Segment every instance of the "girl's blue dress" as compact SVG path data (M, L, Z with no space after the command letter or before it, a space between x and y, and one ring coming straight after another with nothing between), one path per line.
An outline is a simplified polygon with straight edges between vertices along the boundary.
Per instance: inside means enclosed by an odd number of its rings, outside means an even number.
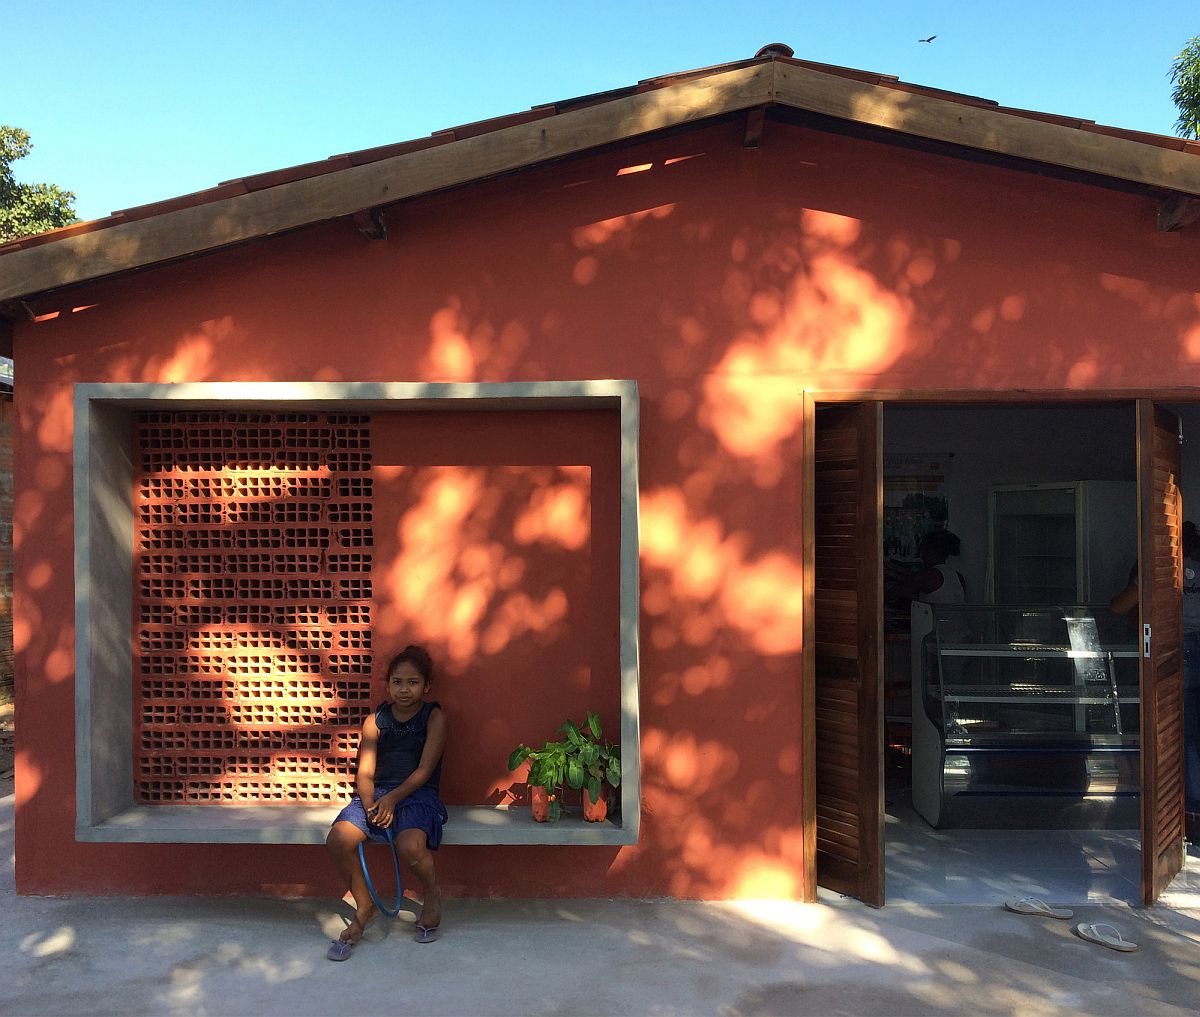
M375 710L375 719L380 733L377 747L375 785L376 799L402 784L418 766L426 741L428 720L433 710L441 706L437 701L423 703L415 715L406 722L396 721L388 702L383 703ZM441 843L443 826L448 820L447 811L439 796L439 786L442 764L440 758L429 781L397 804L390 828L393 836L406 829L419 829L425 832L429 849L436 850ZM334 822L345 821L357 826L372 842L386 842L385 830L369 822L360 796L356 794L339 813Z

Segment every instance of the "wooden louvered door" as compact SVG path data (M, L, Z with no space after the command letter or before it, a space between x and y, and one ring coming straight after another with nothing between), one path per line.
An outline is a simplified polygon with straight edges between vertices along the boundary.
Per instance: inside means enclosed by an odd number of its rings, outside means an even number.
M1152 905L1182 866L1184 857L1182 587L1182 509L1179 478L1181 454L1178 416L1148 400L1137 401L1137 465L1139 492L1139 573L1142 650L1140 688L1141 730L1141 817L1142 903Z
M815 864L817 884L851 896L880 907L884 899L883 833L882 668L882 403L868 403L816 407L812 452L814 596L813 617L815 721Z

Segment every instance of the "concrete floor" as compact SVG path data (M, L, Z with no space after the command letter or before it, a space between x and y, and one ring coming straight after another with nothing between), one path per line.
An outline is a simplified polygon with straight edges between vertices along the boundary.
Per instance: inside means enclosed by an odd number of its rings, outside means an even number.
M890 790L885 826L887 900L891 903L936 904L985 904L1017 894L1031 894L1066 904L1115 903L1137 904L1140 899L1140 831L1103 829L931 828L909 805L905 788ZM1176 907L1200 907L1200 851L1191 846L1184 869L1170 887L1164 901Z
M667 901L448 901L442 941L423 947L410 940L411 915L374 926L348 963L325 961L325 941L340 929L350 909L333 901L230 898L69 899L15 897L13 874L13 795L0 787L0 957L0 1014L382 1014L575 1015L590 1014L715 1015L723 1017L776 1014L1172 1014L1200 1004L1200 910L1087 904L1076 908L1077 920L1109 920L1142 946L1136 954L1117 954L1072 936L1072 923L1018 917L997 905L899 905L876 911L836 898L810 905L775 902L720 904Z

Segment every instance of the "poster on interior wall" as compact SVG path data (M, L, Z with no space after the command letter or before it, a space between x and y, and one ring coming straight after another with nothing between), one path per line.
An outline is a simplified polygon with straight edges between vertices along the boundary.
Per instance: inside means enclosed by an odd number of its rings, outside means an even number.
M949 508L946 484L953 462L953 453L884 453L884 495L883 525L884 545L885 582L912 572L921 563L917 550L922 538L932 530L949 528Z

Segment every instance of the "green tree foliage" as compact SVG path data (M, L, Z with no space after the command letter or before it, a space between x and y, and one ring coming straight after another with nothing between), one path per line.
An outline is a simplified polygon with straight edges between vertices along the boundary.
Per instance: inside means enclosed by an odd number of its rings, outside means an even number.
M1200 35L1190 38L1173 62L1168 76L1173 86L1172 98L1179 112L1176 128L1180 136L1200 139Z
M70 224L77 221L73 206L75 195L52 184L39 183L35 184L20 183L15 180L12 169L14 162L28 155L32 148L29 132L16 127L0 125L0 244L50 229Z

